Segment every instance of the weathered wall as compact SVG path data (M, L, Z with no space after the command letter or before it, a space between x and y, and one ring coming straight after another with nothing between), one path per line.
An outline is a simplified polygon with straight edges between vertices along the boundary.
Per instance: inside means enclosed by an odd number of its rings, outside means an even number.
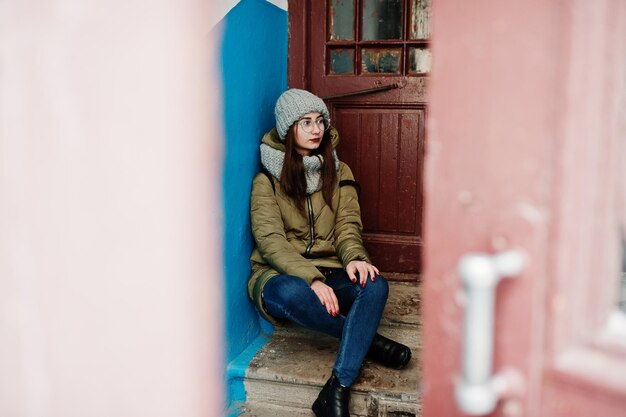
M216 29L223 31L222 55L223 102L225 137L225 158L223 171L224 239L225 310L226 318L226 359L228 363L240 354L259 334L261 330L257 313L247 298L247 282L250 271L249 258L253 245L249 221L249 199L252 178L259 170L259 147L261 135L274 126L273 108L277 98L287 87L287 13L264 0L243 0L229 12ZM238 393L230 393L230 400L243 394L242 390Z

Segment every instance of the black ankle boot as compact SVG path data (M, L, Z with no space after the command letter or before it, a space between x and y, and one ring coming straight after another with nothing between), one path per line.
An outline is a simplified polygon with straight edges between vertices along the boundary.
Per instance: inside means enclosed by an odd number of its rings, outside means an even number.
M333 373L324 386L313 405L312 409L317 417L349 417L349 410L350 388L341 386L338 379Z
M385 366L396 369L402 369L407 365L411 358L411 352L410 348L385 337L377 333L374 337L367 354L367 358Z

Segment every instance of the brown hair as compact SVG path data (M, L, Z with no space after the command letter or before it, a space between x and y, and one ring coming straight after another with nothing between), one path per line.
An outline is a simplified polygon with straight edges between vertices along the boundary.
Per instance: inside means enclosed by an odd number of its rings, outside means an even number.
M296 122L287 131L285 142L286 147L285 152L285 157L280 179L280 183L285 193L294 200L296 206L303 214L305 211L304 206L306 195L306 180L304 172L303 157L297 152L296 145ZM332 198L334 187L336 180L336 170L333 152L332 141L330 137L330 130L325 130L320 146L316 149L311 151L310 156L322 156L321 177L322 185L321 189L326 203L333 211L332 202Z

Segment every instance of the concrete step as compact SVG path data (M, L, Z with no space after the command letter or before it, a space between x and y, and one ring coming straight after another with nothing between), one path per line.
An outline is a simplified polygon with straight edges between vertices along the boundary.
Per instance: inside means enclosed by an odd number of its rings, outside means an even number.
M269 404L253 404L247 403L244 407L239 417L311 417L315 414L309 409L287 407L283 405L278 406Z
M241 415L247 417L262 416L280 417L277 410L283 409L291 412L291 416L314 416L310 409L321 388L330 375L338 347L338 341L328 336L290 326L276 330L268 343L255 355L246 372L245 385L247 398L246 411ZM363 417L412 417L421 415L421 404L419 391L421 343L419 317L419 289L416 284L402 283L391 283L389 300L379 329L380 333L406 344L413 349L413 357L406 369L400 371L389 369L368 361L364 363L360 376L352 388L351 415Z

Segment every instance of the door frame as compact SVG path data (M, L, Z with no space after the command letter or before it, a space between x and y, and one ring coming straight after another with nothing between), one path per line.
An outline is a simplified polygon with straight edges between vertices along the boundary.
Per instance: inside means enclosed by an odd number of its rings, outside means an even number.
M425 272L423 282L424 348L424 417L463 416L454 399L455 384L460 375L464 294L457 270L459 258L470 252L494 253L513 248L526 253L526 267L518 277L500 283L496 292L494 370L517 369L523 381L497 408L493 416L555 416L626 415L626 345L605 332L610 310L615 307L619 269L618 221L625 222L624 203L624 169L618 156L625 154L624 98L626 91L626 4L616 0L557 2L480 0L472 3L436 2L433 11L433 56L440 58L433 66L429 152L426 158Z

